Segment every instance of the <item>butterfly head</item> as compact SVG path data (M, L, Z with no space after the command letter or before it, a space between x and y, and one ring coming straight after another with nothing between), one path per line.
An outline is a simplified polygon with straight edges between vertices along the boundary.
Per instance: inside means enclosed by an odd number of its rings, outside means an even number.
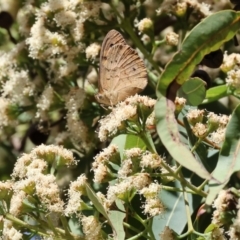
M112 106L117 104L118 103L118 99L117 92L111 91L113 92L105 92L96 94L95 97L98 102L104 105Z

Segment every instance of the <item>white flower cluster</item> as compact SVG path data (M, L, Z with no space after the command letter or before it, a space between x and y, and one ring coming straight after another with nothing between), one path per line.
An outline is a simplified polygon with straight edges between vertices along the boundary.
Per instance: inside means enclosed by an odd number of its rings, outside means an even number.
M124 125L124 122L127 120L137 118L137 104L141 104L150 109L152 109L156 102L157 101L146 96L141 96L136 94L135 96L128 97L127 99L122 102L118 103L118 105L114 108L113 109L111 113L104 118L99 121L100 125L98 136L101 141L105 141L106 140L108 136L112 136L118 132Z
M110 206L116 201L114 200L120 199L124 201L128 201L128 197L132 194L137 193L144 196L146 200L143 206L144 213L151 216L155 216L160 214L165 210L158 195L161 189L161 185L157 183L153 182L148 172L148 169L156 171L161 170L161 164L163 160L161 157L156 154L153 154L147 151L144 151L139 148L132 148L125 151L124 155L124 159L120 162L120 158L118 148L116 145L112 144L99 154L95 157L95 161L93 163L94 181L97 183L102 183L107 181L113 176L117 177L118 179L115 184L109 186L106 196L99 195L103 205L108 212ZM112 163L117 163L121 165L117 171L116 175L112 172L111 168Z
M214 143L219 145L224 141L225 137L225 133L227 124L232 116L214 114L213 112L206 114L207 119L207 123L203 121L205 112L204 110L193 109L188 111L187 118L189 122L192 126L192 130L195 136L196 136L203 139L208 137L208 139Z
M30 36L26 41L29 47L31 58L47 61L50 66L48 72L49 76L53 76L55 81L60 80L77 70L78 65L76 59L78 55L84 52L85 46L82 41L84 34L84 21L97 18L101 4L100 2L76 1L72 1L64 0L60 1L56 0L51 0L41 5L41 8L35 11L36 21L30 30ZM25 28L22 32L26 32Z
M227 73L227 76L226 81L227 85L234 88L236 93L240 94L240 54L236 53L233 53L228 55L226 51L224 54L223 64L220 67L223 72Z

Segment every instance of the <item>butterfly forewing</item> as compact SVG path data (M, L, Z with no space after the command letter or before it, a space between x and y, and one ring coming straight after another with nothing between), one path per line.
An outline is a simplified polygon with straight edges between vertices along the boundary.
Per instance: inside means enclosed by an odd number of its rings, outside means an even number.
M142 59L138 55L136 51L127 45L121 34L114 30L111 30L106 36L103 42L101 51L100 56L100 67L99 90L99 94L96 95L97 100L101 103L108 105L114 105L120 101L124 100L128 97L135 94L140 92L144 89L147 84L147 73Z
M135 88L140 90L134 91L128 96L134 95L144 89L147 83L147 74L142 60L140 59L135 50L131 49L129 46L125 46L119 53L120 58L118 62L117 63L117 67L110 69L107 74L108 75L111 83L108 87L108 89L113 91L114 90L120 92L122 88L123 89L128 88ZM119 99L120 101L124 99ZM110 54L111 56L111 52L110 50ZM115 50L114 47L113 50ZM108 80L108 76L107 77Z
M102 66L108 63L108 52L112 47L117 45L118 44L122 45L126 45L126 43L124 39L120 33L115 30L110 30L112 31L109 31L107 35L106 35L102 44L100 55L100 72L101 70L101 66Z

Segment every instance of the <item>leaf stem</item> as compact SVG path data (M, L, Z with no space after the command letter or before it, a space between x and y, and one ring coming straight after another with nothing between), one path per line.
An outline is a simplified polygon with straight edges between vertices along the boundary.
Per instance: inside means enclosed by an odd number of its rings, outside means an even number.
M184 186L187 187L198 194L203 197L205 197L208 195L203 191L201 190L197 187L193 185L189 182L183 177L179 176L179 174L175 172L168 166L168 164L163 161L162 161L161 165L176 179Z
M187 194L185 190L185 187L183 186L182 185L183 189L183 194L185 202L185 208L187 217L188 229L188 233L190 233L194 231L193 225L192 223L191 214L190 207L189 207Z
M7 219L13 222L19 226L24 227L30 230L31 231L33 231L42 236L49 237L49 235L45 233L37 227L35 226L30 225L16 217L8 213L5 214L6 219Z
M199 190L202 190L206 184L207 184L209 180L205 179L207 180L204 180L202 184L199 186L198 187Z
M153 43L153 47L151 52L152 56L155 52L157 48L158 47L163 44L166 43L166 40L164 39L160 41L154 41Z
M197 148L202 141L202 138L199 138L192 148L191 150L192 154Z
M123 225L127 228L137 233L139 232L139 229L136 228L126 222L123 221Z
M184 191L180 188L174 187L165 186L162 186L162 189L169 191L178 192L182 192ZM198 195L196 194L199 194L191 190L185 189L185 192L192 194Z
M162 167L164 167L170 174L172 176L176 179L181 182L181 184L190 189L197 194L201 195L202 197L206 197L207 195L206 193L197 187L193 185L184 178L179 176L179 171L181 170L180 166L176 172L169 167L168 164L163 161L161 163ZM147 136L148 132L145 131L141 131L139 134L142 139L146 145L150 152L151 151L153 153L158 154L155 148L155 146L152 140L151 136Z
M150 133L147 130L143 131L143 130L139 132L139 135L146 145L148 149L151 153L153 153L157 154L157 152L154 144L151 137Z
M29 229L29 231L34 232L35 232L39 235L46 237L49 237L50 235L44 232L43 231L43 230L36 226L32 225L31 225L8 213L6 213L5 216L5 218L15 223L19 226ZM56 233L60 234L64 236L65 236L65 231L59 228L55 228ZM72 239L77 240L83 240L83 238L82 237L71 234ZM61 240L64 238L60 237L54 236L54 239L57 240Z

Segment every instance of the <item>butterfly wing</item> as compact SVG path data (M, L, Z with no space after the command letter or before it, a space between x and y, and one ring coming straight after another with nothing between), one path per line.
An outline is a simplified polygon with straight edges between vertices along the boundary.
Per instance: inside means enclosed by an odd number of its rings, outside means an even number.
M108 72L108 69L105 67L107 63L109 54L108 53L109 50L114 46L118 44L126 45L126 43L123 37L119 32L115 30L110 30L112 31L109 31L107 35L106 35L102 44L100 55L100 70L99 68L100 76L98 82L99 93L103 92L103 89L107 89L107 86L105 86L105 80L106 72Z
M147 84L147 72L143 61L138 55L136 51L127 45L121 34L114 30L111 30L107 35L104 40L100 56L101 65L100 63L99 95L102 97L101 102L108 105L114 105L118 102L123 100L130 96L140 92L144 89Z
M127 45L116 45L110 49L109 52L110 57L108 63L107 69L109 70L107 74L106 79L111 83L107 90L114 91L118 92L118 101L122 101L127 97L131 95L135 95L141 91L146 87L147 83L147 72L143 61L138 55L136 51Z

